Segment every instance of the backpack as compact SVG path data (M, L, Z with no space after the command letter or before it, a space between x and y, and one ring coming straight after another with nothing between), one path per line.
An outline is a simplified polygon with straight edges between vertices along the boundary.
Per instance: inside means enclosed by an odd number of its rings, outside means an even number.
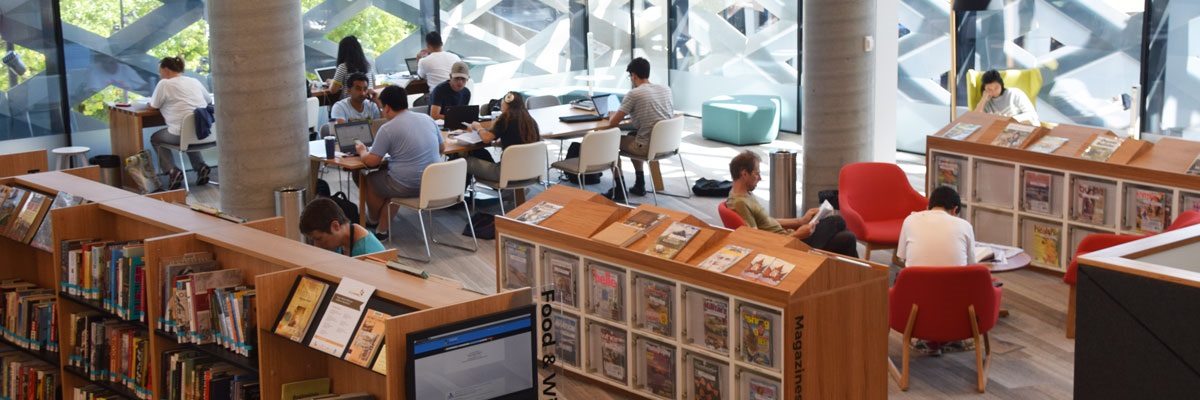
M578 142L572 142L568 148L566 155L567 159L580 157L581 149L581 144ZM584 174L583 176L585 184L600 184L602 173L598 172L596 173ZM577 176L574 174L565 174L568 181L575 184L579 184Z
M330 184L322 179L317 179L315 192L317 197L331 198L342 210L345 216L353 223L357 223L360 221L359 217L358 206L349 200L348 195L341 191L331 194Z
M732 188L732 181L726 180L720 181L703 178L699 178L693 186L692 191L695 195L705 197L727 197Z
M496 232L495 231L494 215L486 213L476 212L471 218L471 224L464 227L462 235L467 236L471 236L471 231L474 230L474 236L478 239L495 239Z

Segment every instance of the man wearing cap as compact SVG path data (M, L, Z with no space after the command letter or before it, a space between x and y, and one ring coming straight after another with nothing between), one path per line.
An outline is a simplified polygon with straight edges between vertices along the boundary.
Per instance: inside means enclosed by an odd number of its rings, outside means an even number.
M469 69L467 65L461 61L453 64L450 74L450 79L436 86L430 93L429 98L429 115L436 120L445 118L442 112L445 107L469 105L471 95L470 90L465 87L469 78Z

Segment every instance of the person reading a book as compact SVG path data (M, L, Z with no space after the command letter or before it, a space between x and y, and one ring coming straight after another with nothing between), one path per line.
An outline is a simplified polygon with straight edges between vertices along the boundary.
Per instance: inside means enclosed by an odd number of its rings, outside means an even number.
M734 179L733 186L726 201L726 206L737 213L747 226L761 230L788 235L800 239L811 247L856 258L858 257L856 236L846 228L845 221L839 216L829 216L816 221L819 209L815 208L807 210L803 217L797 218L776 219L769 216L767 212L751 194L761 179L759 165L761 161L758 155L750 151L744 151L732 159L729 166L731 175Z
M895 255L904 261L904 266L963 266L976 263L974 248L975 242L972 226L969 222L957 216L961 206L961 198L952 186L940 186L933 191L929 197L928 210L912 213L903 222Z
M495 121L491 129L486 129L478 122L473 122L471 126L472 131L477 131L482 142L492 144L499 139L502 150L514 145L533 143L541 140L540 133L537 123L530 114L526 106L523 96L515 92L508 92L501 100L501 114ZM489 151L481 148L471 151L467 158L468 174L478 179L495 182L500 180L500 164L496 162Z
M1020 88L1005 88L1003 80L997 70L988 70L982 76L982 96L975 110L991 114L1014 118L1018 121L1034 125L1041 125L1036 110L1026 94Z
M299 227L301 232L310 238L315 246L349 256L356 256L384 251L385 249L381 242L364 227L350 222L341 209L334 201L328 198L317 198L306 205L300 217Z

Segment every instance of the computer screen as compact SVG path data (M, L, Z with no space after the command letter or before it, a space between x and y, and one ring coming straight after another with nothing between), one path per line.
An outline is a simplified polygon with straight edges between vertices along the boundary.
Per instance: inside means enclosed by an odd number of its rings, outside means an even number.
M533 305L408 334L407 341L406 398L416 400L438 400L537 399L535 309Z
M355 150L355 139L362 141L365 145L370 146L373 142L372 127L370 121L363 120L361 121L355 121L333 125L333 133L337 138L341 153L353 153Z
M609 111L614 111L620 107L620 105L616 103L616 96L609 94L603 95L593 96L592 100L595 110L599 116L606 116Z
M321 82L327 82L335 76L336 71L336 67L323 67L314 69L314 72L318 77Z
M418 59L414 57L415 58L406 58L405 61L409 76L410 75L416 75L418 70Z

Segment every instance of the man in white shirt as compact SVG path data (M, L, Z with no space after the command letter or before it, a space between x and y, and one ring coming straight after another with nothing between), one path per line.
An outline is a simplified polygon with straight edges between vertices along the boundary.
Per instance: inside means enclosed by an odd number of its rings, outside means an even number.
M427 47L418 54L418 66L417 75L426 80L428 87L433 88L450 79L451 68L457 62L462 61L457 55L443 51L443 40L437 31L428 33L425 38Z
M900 233L896 256L904 260L906 266L963 266L976 263L973 250L975 242L972 225L965 220L956 216L960 211L961 202L959 194L951 186L940 186L930 194L928 210L914 213L907 217L903 223Z
M366 75L361 73L352 73L347 80L349 97L341 100L334 104L331 111L331 116L338 124L354 121L380 119L381 115L378 107L371 99L373 93L368 87L369 81Z

